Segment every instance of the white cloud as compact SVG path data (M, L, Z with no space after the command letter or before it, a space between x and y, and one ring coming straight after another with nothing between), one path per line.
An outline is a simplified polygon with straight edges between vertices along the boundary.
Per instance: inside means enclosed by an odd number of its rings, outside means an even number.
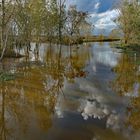
M97 9L95 10L99 9L101 3L99 2L97 2L94 7L94 9Z
M69 5L77 5L78 10L86 11L91 12L97 12L100 7L101 3L100 0L67 0L66 3L68 9Z
M114 10L109 10L103 13L95 13L91 14L91 20L95 27L95 32L99 32L98 33L100 32L98 31L103 29L109 32L114 28L115 28L118 26L112 21L117 18L119 14L117 11L118 10L112 9Z

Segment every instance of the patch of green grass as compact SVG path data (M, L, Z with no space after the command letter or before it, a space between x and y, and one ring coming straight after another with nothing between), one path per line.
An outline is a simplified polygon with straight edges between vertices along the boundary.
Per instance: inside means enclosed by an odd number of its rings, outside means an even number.
M17 77L15 76L17 75L6 72L1 72L0 75L0 82L8 81L13 80Z
M136 60L136 65L140 65L140 60L138 60L137 62Z

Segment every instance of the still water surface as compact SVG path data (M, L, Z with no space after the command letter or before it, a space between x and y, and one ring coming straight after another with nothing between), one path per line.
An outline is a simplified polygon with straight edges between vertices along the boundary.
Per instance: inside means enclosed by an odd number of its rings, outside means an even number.
M39 56L34 55L31 51L28 59L23 58L21 59L6 59L1 65L1 69L15 73L17 76L15 80L0 83L0 140L133 140L140 140L140 65L140 56L134 53L121 53L121 50L115 49L112 44L106 43L103 44L95 43L90 44L85 44L71 47L65 46L50 46L46 44L41 44L40 49ZM32 44L32 49L34 48L34 44Z

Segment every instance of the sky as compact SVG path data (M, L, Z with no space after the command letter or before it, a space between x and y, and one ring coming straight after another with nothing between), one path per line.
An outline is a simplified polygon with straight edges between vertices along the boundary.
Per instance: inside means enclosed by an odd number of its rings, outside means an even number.
M114 5L120 0L67 0L67 6L72 5L77 5L78 10L87 11L90 15L90 21L95 27L93 33L96 34L101 34L101 33L105 34L109 34L112 29L117 28L117 25L112 21L118 16L118 12L114 9Z

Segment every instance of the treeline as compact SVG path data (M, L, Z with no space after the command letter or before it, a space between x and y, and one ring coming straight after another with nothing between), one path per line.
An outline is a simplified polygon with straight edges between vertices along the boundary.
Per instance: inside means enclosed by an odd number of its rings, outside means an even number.
M91 24L87 23L88 13L80 11L77 10L76 6L70 6L67 10L66 5L66 1L64 0L35 0L37 1L31 0L2 0L0 3L0 34L1 38L0 43L0 50L1 54L0 59L2 59L7 49L8 50L13 50L15 47L20 49L21 48L25 47L28 53L30 49L30 43L33 41L37 43L37 44L41 42L41 37L46 38L46 42L47 41L60 44L61 43L65 42L70 43L72 43L75 38L79 38L81 35L86 34L90 34L91 30Z
M140 1L138 0L122 0L119 6L120 17L119 15L118 21L120 29L123 31L124 37L124 42L126 46L140 46Z

